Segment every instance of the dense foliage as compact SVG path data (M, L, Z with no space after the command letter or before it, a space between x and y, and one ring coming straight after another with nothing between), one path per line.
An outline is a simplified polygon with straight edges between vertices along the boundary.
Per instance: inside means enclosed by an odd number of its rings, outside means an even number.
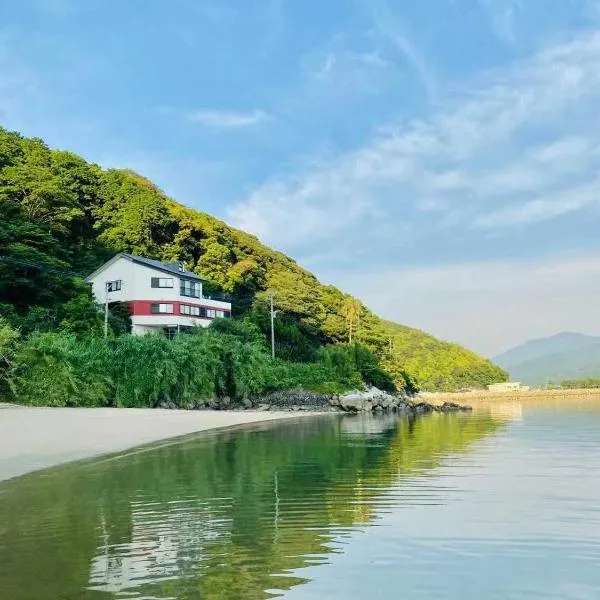
M470 351L456 344L441 341L419 330L386 321L385 326L390 336L390 346L387 353L383 354L382 365L396 380L406 371L416 379L418 386L425 391L458 391L464 389L479 388L483 389L491 382L507 381L507 374L500 368ZM403 371L398 371L399 366Z
M279 389L301 388L328 393L340 392L370 383L393 391L393 381L379 368L376 356L360 346L335 345L321 348L314 361L309 363L292 363L278 359L273 361L258 329L253 324L231 321L217 321L215 326L170 340L161 335L139 337L123 336L108 338L64 332L36 332L23 339L0 318L0 396L26 404L58 406L92 406L153 407L165 404L194 408L215 398L229 398L234 404Z
M569 380L565 380L560 383L559 387L563 389L596 389L600 388L600 379L596 378L585 378L587 379ZM555 387L552 383L547 387Z
M0 313L22 332L67 330L77 334L100 330L101 321L80 275L88 274L115 252L124 251L168 261L181 261L209 281L206 289L224 291L232 296L235 314L251 319L265 333L269 327L265 308L269 290L275 294L278 311L277 334L279 356L294 363L315 363L324 344L357 343L378 355L397 385L449 390L467 386L476 387L506 379L506 374L476 355L456 345L441 342L423 333L382 321L357 300L332 287L324 285L288 257L261 244L256 237L230 227L215 218L177 204L146 179L128 170L104 170L68 152L49 149L40 139L28 139L0 128ZM116 333L127 329L126 324L118 315L111 315L111 329Z

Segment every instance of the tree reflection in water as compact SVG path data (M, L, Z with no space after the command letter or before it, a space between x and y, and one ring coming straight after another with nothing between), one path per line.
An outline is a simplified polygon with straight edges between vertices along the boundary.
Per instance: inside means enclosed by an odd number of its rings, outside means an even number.
M34 474L0 486L0 588L10 600L118 598L266 598L306 581L296 573L304 566L325 563L332 552L339 552L342 539L376 519L378 513L403 502L402 479L428 473L453 453L467 451L473 442L494 432L503 422L489 415L434 415L420 419L388 417L327 417L249 427L241 430L208 434L124 456Z

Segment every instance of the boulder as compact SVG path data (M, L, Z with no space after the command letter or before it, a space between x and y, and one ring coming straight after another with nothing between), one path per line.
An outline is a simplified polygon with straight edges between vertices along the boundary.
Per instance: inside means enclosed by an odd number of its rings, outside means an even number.
M428 403L424 402L420 402L415 404L410 405L412 409L415 413L420 414L429 413L434 411L436 408L432 405Z
M341 406L341 399L339 395L334 395L330 397L329 398L328 402L331 407L340 408Z
M353 413L371 411L373 407L373 404L371 399L360 394L350 394L340 397L340 403L341 407L344 411Z
M449 402L445 402L437 409L441 412L447 412L468 411L472 411L472 407L465 405L459 405L455 403Z
M385 410L389 410L395 406L397 405L397 399L390 395L387 395L381 399L380 400L380 406Z

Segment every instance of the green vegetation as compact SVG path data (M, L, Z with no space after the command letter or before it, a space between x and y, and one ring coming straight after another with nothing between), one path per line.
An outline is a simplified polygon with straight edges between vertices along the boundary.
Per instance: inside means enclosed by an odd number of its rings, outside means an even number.
M382 365L389 374L396 380L405 372L410 374L416 380L416 384L424 391L456 391L466 388L477 388L484 389L490 383L507 381L507 374L500 368L470 351L456 344L441 341L419 330L386 321L385 326L390 336L391 343L388 352L383 354Z
M160 335L143 337L123 336L108 338L64 332L35 332L20 340L18 333L0 319L0 383L3 396L25 404L59 406L88 406L153 407L168 403L181 407L193 407L216 398L229 398L234 403L275 390L301 388L328 393L340 392L369 383L390 390L395 389L392 380L379 368L376 356L360 346L337 345L320 348L315 360L309 363L295 363L272 359L257 327L248 322L218 321L208 330L200 329L192 335L181 335L172 340Z
M559 387L563 389L596 389L600 388L600 379L596 378L585 378L587 379L571 380L565 380L560 383ZM547 387L554 387L552 383Z
M170 262L180 261L208 280L207 291L222 291L232 296L235 314L257 325L263 336L268 332L266 305L269 290L276 294L278 357L294 365L287 367L292 381L337 359L322 349L339 344L357 344L376 355L397 386L447 390L483 385L507 379L505 373L480 357L456 345L441 342L421 332L383 321L356 299L331 286L324 285L288 257L261 244L256 237L230 227L212 216L178 205L147 180L128 170L104 170L69 152L50 150L41 140L25 138L0 128L0 313L23 337L35 333L34 342L42 344L39 332L66 332L83 337L101 332L102 320L80 276L91 272L116 252L124 251ZM111 333L117 335L127 330L127 320L119 310L111 310ZM355 354L353 359L366 382L373 367ZM82 343L55 336L44 348ZM377 374L377 381L389 387L389 379ZM321 383L328 377L314 376Z

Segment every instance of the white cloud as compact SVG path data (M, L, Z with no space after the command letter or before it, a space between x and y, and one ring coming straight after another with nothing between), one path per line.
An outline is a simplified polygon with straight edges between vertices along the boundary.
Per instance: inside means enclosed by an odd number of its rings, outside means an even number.
M551 219L555 217L576 211L588 205L600 203L600 178L590 184L577 189L571 189L554 193L548 193L543 198L539 198L495 211L477 218L475 222L476 227L493 228L500 226L523 224Z
M430 97L434 97L437 93L437 80L428 62L423 54L417 47L409 35L406 27L402 24L400 20L390 9L386 0L369 1L369 6L373 5L373 14L376 27L381 35L387 38L406 59L411 64Z
M500 40L513 44L516 42L516 36L515 23L518 13L522 7L522 0L480 0L481 3L490 14L492 30Z
M435 197L436 205L448 208L437 212L425 226L433 227L450 217L454 225L463 229L486 223L487 227L519 223L514 211L520 206L530 223L584 208L590 204L589 196L581 191L594 186L599 162L600 126L595 118L600 102L600 33L591 33L548 48L506 70L489 73L445 102L445 109L411 122L390 125L359 149L342 154L307 171L277 177L256 189L229 213L234 224L254 232L272 244L305 257L315 240L327 241L343 250L363 244L366 225L387 226L394 222L406 222L410 211L418 211ZM566 203L570 190L579 194L578 199ZM544 196L552 188L555 197L544 200ZM426 229L419 232L426 237L430 234Z
M247 127L255 125L265 121L270 118L268 114L261 110L255 110L251 112L242 112L223 110L214 110L206 109L192 112L189 116L190 121L202 124L210 127L226 129L234 129Z
M555 256L539 260L526 261L520 260L473 262L431 267L379 270L364 272L332 272L327 274L327 279L347 291L359 295L368 306L384 317L424 329L443 339L457 341L490 357L526 340L564 331L579 331L592 334L600 334L600 322L595 303L589 300L600 296L600 253L581 256Z

